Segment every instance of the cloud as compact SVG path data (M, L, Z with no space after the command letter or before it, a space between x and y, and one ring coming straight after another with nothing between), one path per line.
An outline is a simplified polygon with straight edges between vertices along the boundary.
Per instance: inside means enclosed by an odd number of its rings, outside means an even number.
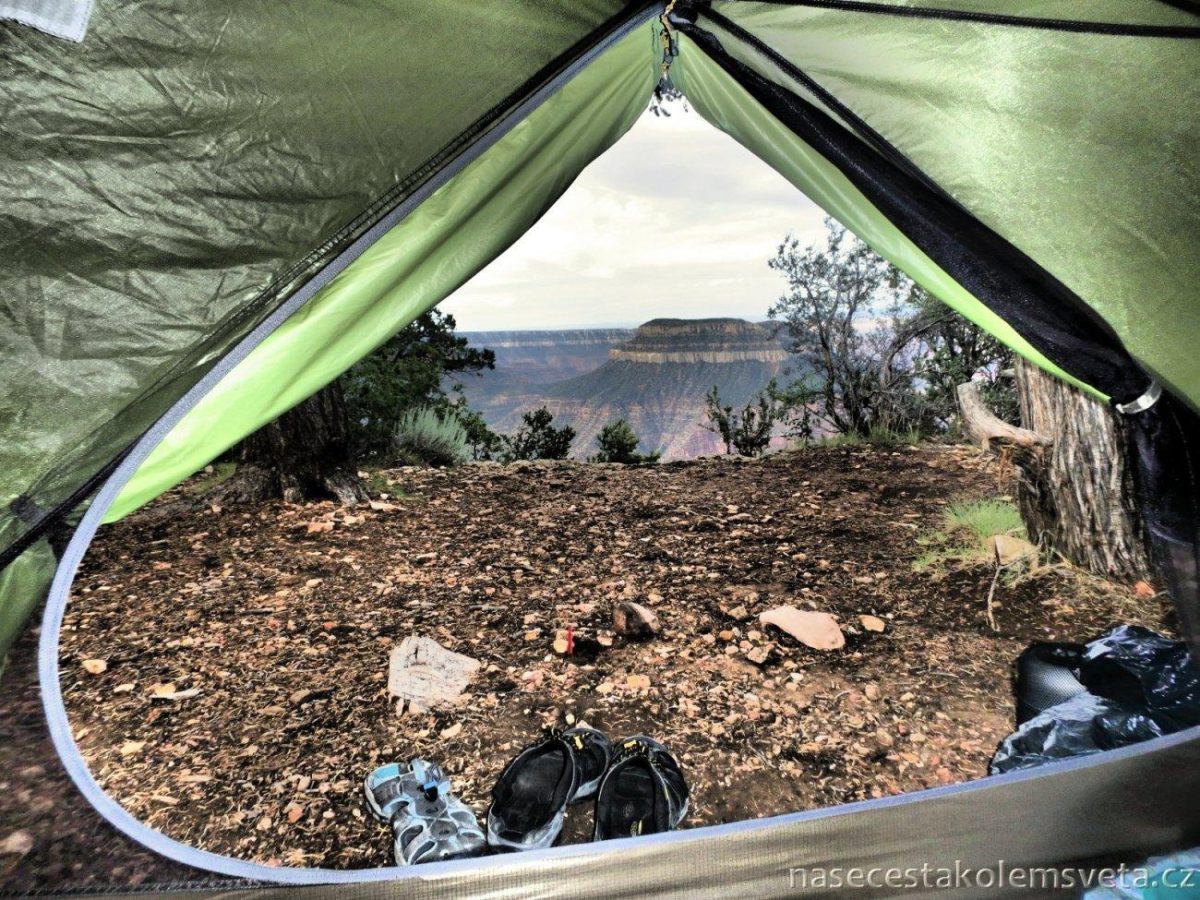
M821 235L823 212L784 179L743 148L689 110L666 118L645 114L622 140L585 170L558 203L510 249L442 304L464 330L496 330L638 323L657 316L698 317L724 314L761 319L782 288L782 280L765 265L788 232L813 241Z

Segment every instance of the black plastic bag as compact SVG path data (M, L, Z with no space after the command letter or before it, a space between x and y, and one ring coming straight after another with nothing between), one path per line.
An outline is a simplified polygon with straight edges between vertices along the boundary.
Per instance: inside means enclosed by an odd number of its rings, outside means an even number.
M1121 704L1146 711L1168 732L1200 724L1200 673L1190 655L1186 643L1170 640L1146 628L1128 625L1118 627L1088 644L1079 663L1078 678L1090 692Z
M1085 691L1031 718L1001 743L989 766L990 775L1038 766L1048 762L1091 754L1143 741L1164 733L1150 716L1129 709Z
M1172 641L1146 628L1121 625L1086 645L1081 652L1057 656L1086 690L1031 717L1001 743L989 767L991 775L1023 769L1062 759L1096 753L1151 739L1200 723L1200 673L1183 642ZM1034 654L1041 664L1054 664L1055 655Z

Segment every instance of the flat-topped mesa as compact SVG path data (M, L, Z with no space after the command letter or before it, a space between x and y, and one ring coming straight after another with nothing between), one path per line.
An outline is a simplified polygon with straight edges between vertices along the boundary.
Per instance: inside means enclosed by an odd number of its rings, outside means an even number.
M634 332L628 328L584 328L580 329L488 331L479 332L459 331L458 336L465 338L473 346L497 350L523 350L531 348L555 348L602 345L609 346L629 339Z
M638 328L633 338L609 351L609 359L645 363L729 363L747 361L778 363L787 360L787 352L771 326L733 318L717 318L690 320L660 318L649 321Z

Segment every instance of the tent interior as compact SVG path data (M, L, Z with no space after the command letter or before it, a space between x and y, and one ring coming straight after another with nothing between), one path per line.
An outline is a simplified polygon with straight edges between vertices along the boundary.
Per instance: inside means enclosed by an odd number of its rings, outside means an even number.
M698 115L745 146L916 283L1029 361L1113 406L1129 430L1141 509L1183 639L1200 649L1200 369L1197 359L1200 216L1200 10L1184 0L980 0L866 0L651 2L531 0L469 5L440 0L316 10L290 5L83 4L87 32L70 41L38 29L25 4L0 2L0 98L2 109L0 247L0 649L10 657L0 687L0 718L58 755L29 765L68 774L77 794L56 798L42 814L83 806L105 853L129 860L103 889L121 890L145 880L269 893L278 885L339 885L339 893L380 891L380 881L414 896L560 894L795 895L788 871L814 865L1066 866L1175 852L1200 845L1200 727L1079 760L896 796L626 840L399 869L318 869L256 862L192 848L144 824L110 796L82 758L59 671L73 587L96 531L137 511L324 386L470 279L535 223L588 165L629 131L667 76ZM22 884L18 859L14 890L71 888L70 878ZM45 719L30 711L35 666Z

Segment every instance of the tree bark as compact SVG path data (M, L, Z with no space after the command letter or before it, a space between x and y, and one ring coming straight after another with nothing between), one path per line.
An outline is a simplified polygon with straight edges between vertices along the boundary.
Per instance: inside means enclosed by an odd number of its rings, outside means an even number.
M1018 492L1019 507L1032 539L1060 552L1069 561L1096 574L1124 580L1147 578L1152 570L1143 523L1137 509L1126 437L1115 413L1104 404L1022 359L1018 359L1015 374L1023 427L1049 440L1050 445L1024 462L1016 460L1021 475Z
M228 503L249 502L278 497L294 502L310 499L334 498L348 506L368 499L365 489L358 478L350 454L348 423L344 395L337 380L245 439L241 444L237 473L217 489L221 500Z

